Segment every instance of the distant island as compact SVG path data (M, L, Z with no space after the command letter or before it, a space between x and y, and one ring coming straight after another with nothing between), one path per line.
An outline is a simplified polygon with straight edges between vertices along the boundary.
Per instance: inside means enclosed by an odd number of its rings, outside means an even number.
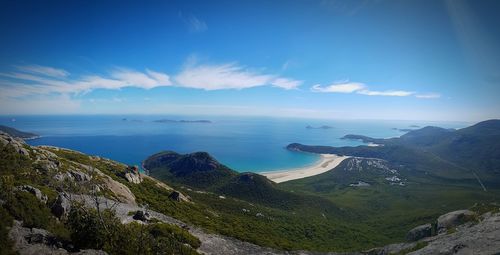
M396 130L402 132L409 132L414 130L416 129L404 128L393 128L391 129Z
M212 123L212 121L208 120L177 120L165 119L161 119L159 120L155 120L152 122L163 123Z
M366 143L371 144L369 143L376 144L382 144L384 143L384 139L382 139L374 138L362 135L361 135L350 134L346 135L339 139L348 140L360 140L364 143Z
M14 128L2 125L0 125L0 131L5 133L13 137L20 138L26 140L35 139L41 137L38 135L33 133L21 131Z
M330 129L334 128L334 127L326 125L324 125L316 127L308 125L307 127L306 125L306 129Z

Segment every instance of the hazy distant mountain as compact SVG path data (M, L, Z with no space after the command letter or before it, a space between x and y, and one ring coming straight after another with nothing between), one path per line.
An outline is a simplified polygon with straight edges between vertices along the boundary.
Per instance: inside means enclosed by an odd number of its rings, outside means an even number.
M485 182L497 182L500 177L500 135L500 120L488 120L469 127L457 130L429 126L408 132L399 138L381 139L373 138L360 135L346 135L344 139L359 139L365 142L381 144L383 146L373 147L363 146L351 147L311 146L299 144L289 144L287 149L318 153L331 153L354 156L379 158L406 165L416 170L427 172L434 175L453 179L466 179L475 178L474 173L484 175Z
M10 136L25 139L32 139L38 137L38 135L37 134L21 131L14 128L2 125L0 125L0 131L4 132L10 135Z

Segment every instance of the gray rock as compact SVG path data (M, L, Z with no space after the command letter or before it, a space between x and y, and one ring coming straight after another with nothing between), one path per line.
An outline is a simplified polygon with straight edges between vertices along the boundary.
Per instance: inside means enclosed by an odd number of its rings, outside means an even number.
M43 229L31 228L33 229L27 228L22 226L22 222L15 220L13 225L9 232L9 237L14 243L14 250L21 255L44 255L42 254L59 255L78 254L85 255L106 255L107 253L103 251L93 250L82 250L77 253L71 253L62 248L62 244L56 240L56 238L49 232Z
M28 192L36 196L36 198L40 200L42 203L46 203L48 199L46 195L45 195L38 189L29 185L23 185L21 186L17 186L16 189L21 191Z
M125 179L129 182L131 183L138 184L142 182L143 180L142 176L141 175L137 166L131 166L133 167L128 167L124 175Z
M54 179L60 182L67 180L73 181L74 179L74 177L68 172L60 172L55 175L54 174Z
M46 172L50 172L58 170L58 163L54 162L50 160L42 160L38 161L39 164L41 169L42 169Z
M69 199L68 200L68 195L64 193L59 193L59 194L55 202L51 208L52 213L58 218L62 218L66 217L71 209L71 203Z
M418 226L414 228L407 233L406 239L409 241L417 241L426 237L428 237L432 236L432 225L430 224L423 224L425 225Z
M80 182L89 181L93 178L87 174L80 171L72 170L74 171L70 171L70 174L74 177L75 181Z
M455 227L468 221L475 215L473 211L467 210L460 210L451 212L448 213L440 216L437 220L437 227L438 233L444 233L450 228Z
M0 143L2 143L4 145L9 145L13 147L15 151L22 155L27 156L29 159L29 153L27 149L25 148L26 144L22 139L18 139L14 138L7 134L3 132L0 132Z
M143 210L140 210L136 211L136 212L133 217L134 220L139 220L145 222L149 221L151 218L149 213L147 212L141 211Z
M169 198L175 201L180 202L190 202L190 198L179 192L174 190L169 196Z
M476 224L463 228L458 228L456 232L449 234L444 234L424 239L429 244L421 249L408 254L414 255L452 254L460 254L465 255L472 254L491 255L500 253L500 214L496 214L486 215L483 220Z

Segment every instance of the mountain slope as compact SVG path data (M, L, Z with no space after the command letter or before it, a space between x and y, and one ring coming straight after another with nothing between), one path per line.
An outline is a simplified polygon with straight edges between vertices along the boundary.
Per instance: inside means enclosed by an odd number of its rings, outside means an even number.
M273 182L261 175L254 173L239 173L227 167L220 163L206 152L199 152L183 155L173 152L161 152L148 157L143 164L146 169L150 172L151 176L166 181L175 185L185 185L206 191L215 192L215 193L274 208L285 209L301 209L314 206L316 211L325 211L336 212L338 216L342 214L339 209L329 201L318 197L296 194L282 190Z
M102 249L112 254L136 254L140 243L146 250L154 244L166 244L166 251L158 254L191 254L196 250L210 254L233 254L239 251L250 254L269 252L283 254L280 250L344 251L365 249L387 243L392 239L377 235L374 230L358 224L354 220L356 215L340 209L326 199L315 196L298 195L281 190L273 184L261 186L269 181L260 176L253 179L237 175L228 179L227 186L217 185L211 190L194 189L172 182L166 184L148 176L137 173L136 168L96 156L90 156L75 151L49 146L30 146L22 141L2 133L0 141L0 216L0 244L4 247L11 245L8 236L10 225L21 232L19 242L24 243L33 227L39 232L49 231L42 240L62 240L63 249ZM177 226L163 225L173 223L153 220L146 226L136 222L146 218L145 211L151 216L160 214L176 219ZM72 214L67 204L77 203L76 209L81 208L81 197L91 199L83 205L91 208L76 211ZM42 241L50 250L54 243ZM95 201L107 201L97 208ZM198 237L202 245L197 249L198 243L194 237ZM138 206L143 211L136 217ZM214 163L210 160L200 160L206 163ZM209 159L202 154L196 154L202 158ZM12 218L24 223L12 222ZM137 236L148 238L147 242ZM261 202L266 197L273 198ZM174 166L186 166L179 163ZM99 219L104 213L105 219ZM241 192L245 190L257 192Z
M5 133L13 137L17 138L26 139L30 139L38 137L38 135L37 134L21 131L14 128L2 125L0 125L0 131Z

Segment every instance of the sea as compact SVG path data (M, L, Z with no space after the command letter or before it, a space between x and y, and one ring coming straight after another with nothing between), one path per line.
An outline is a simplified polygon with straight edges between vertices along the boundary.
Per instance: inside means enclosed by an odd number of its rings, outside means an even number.
M140 166L142 161L151 155L163 151L173 151L184 154L200 151L208 152L222 163L239 172L262 172L304 167L313 164L319 160L319 156L314 154L290 151L285 148L289 143L300 143L309 145L354 146L364 145L361 141L340 139L347 134L356 134L379 138L399 137L409 130L431 125L447 128L461 128L474 124L465 122L400 121L394 120L335 120L296 118L250 117L215 116L139 115L76 115L72 116L60 115L54 116L24 115L22 116L0 116L0 124L13 127L20 130L39 134L40 138L27 141L32 145L49 145L72 149L91 155L97 155L127 164ZM207 120L202 122L196 120Z

